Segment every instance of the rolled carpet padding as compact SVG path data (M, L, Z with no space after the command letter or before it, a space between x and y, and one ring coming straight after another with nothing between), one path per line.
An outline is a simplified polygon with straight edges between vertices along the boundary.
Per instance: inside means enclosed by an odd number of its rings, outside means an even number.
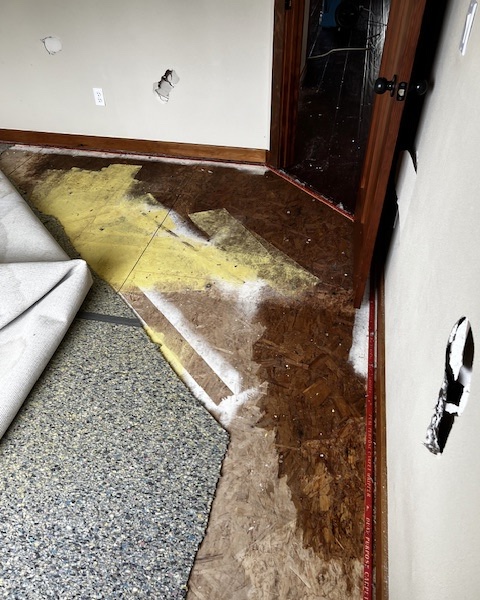
M29 392L49 361L68 329L93 282L85 261L78 259L71 260L43 226L4 174L0 172L0 438L4 434Z

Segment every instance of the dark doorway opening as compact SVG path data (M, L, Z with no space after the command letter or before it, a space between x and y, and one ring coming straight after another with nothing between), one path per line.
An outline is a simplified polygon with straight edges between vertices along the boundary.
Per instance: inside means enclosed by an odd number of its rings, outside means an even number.
M318 192L334 203L353 214L368 133L373 99L373 85L379 71L390 0L311 0L307 0L305 26L308 21L308 30L304 34L302 74L299 98L293 163L285 168L287 173Z

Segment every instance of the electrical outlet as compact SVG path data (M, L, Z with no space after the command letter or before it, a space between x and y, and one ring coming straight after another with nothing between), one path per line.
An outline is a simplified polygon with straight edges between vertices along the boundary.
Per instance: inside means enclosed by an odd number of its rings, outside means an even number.
M105 99L104 97L102 88L93 88L93 93L95 101L96 106L105 106Z

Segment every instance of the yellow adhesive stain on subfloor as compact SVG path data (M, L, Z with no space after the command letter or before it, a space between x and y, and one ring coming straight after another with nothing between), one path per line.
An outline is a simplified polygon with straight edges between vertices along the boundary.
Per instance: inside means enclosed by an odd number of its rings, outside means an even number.
M257 272L249 266L241 263L210 243L199 239L192 239L181 236L173 237L166 228L161 227L142 256L133 272L125 284L125 289L132 289L136 287L143 289L154 289L162 292L188 290L201 290L217 281L221 281L240 286L247 282L258 278Z
M178 215L172 214L149 194L144 193L135 176L142 167L137 165L113 164L99 171L90 171L74 168L68 171L52 171L33 189L32 202L38 209L59 219L75 247L95 272L118 290L153 289L163 292L185 290L200 290L218 281L240 286L248 282L262 280L273 289L282 293L292 294L318 283L317 279L281 252L248 230L225 210L207 211L190 215L193 222L211 237L209 241L192 231Z
M164 225L157 232L126 283L125 288L155 289L162 292L186 290L200 290L219 281L240 286L248 282L262 280L273 290L286 294L295 294L318 283L318 279L280 251L252 233L224 209L189 214L190 219L211 238L208 242L194 236L190 237L176 233Z
M163 333L158 331L150 326L146 325L145 330L148 335L152 341L158 345L163 355L167 361L181 379L185 371L185 370L180 360L174 352L170 350L166 344L165 337Z
M152 196L135 189L139 185L134 178L141 167L137 165L114 165L98 171L88 171L75 168L68 171L53 171L35 187L32 193L32 202L40 211L54 216L59 219L73 244L94 271L117 290L121 287L160 225L167 218L168 212L166 208L157 203Z
M193 222L210 237L211 242L217 247L224 251L236 262L249 267L255 271L257 279L262 279L274 289L286 293L293 293L317 284L319 279L304 269L300 265L260 237L253 234L247 229L225 209L198 212L189 216Z

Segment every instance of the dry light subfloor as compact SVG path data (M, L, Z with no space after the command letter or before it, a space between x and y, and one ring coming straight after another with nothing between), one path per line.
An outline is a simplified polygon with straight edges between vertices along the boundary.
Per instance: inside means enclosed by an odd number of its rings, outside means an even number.
M230 432L231 440L211 514L208 530L190 575L189 600L354 599L361 597L362 578L364 427L364 381L355 374L348 360L354 317L352 305L352 223L348 218L263 168L115 156L68 154L16 147L2 153L0 166L32 206L59 219L73 244L89 265L133 307L176 372Z

